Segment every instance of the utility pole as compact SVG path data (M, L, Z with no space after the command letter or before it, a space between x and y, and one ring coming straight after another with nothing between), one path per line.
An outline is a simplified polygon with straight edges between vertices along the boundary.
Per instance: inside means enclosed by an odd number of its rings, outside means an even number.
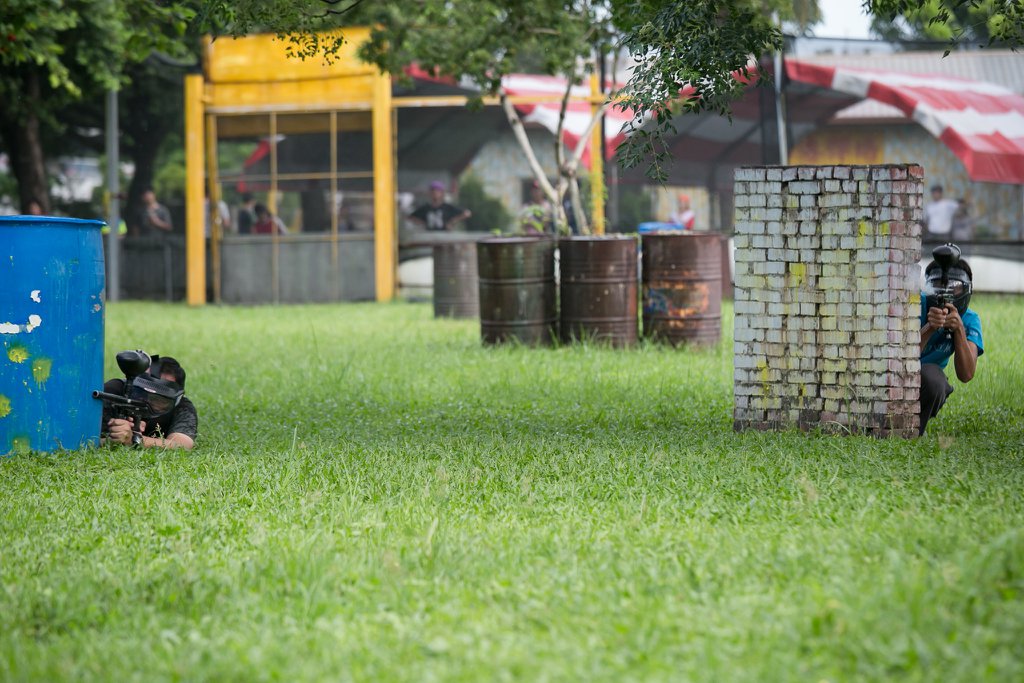
M107 221L108 225L107 242L108 279L106 288L107 300L115 302L120 300L120 203L119 170L119 138L118 91L110 88L107 92L106 112L107 202Z
M779 164L788 166L788 143L786 125L786 117L784 95L782 89L784 76L783 69L783 55L785 42L783 42L783 48L774 54L774 82L775 102L779 157ZM775 24L781 26L777 12L772 15Z

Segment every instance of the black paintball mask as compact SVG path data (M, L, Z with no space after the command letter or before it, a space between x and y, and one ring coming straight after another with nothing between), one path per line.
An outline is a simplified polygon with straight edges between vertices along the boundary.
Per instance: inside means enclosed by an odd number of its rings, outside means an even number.
M153 356L148 372L140 374L134 377L131 382L130 398L144 402L149 406L150 417L157 419L173 411L179 404L184 394L183 386L174 381L161 378L162 362L160 356Z
M962 317L967 310L973 290L971 275L963 266L960 249L956 244L948 243L935 248L932 253L934 261L927 267L925 291L927 307L943 308L951 302L955 307Z

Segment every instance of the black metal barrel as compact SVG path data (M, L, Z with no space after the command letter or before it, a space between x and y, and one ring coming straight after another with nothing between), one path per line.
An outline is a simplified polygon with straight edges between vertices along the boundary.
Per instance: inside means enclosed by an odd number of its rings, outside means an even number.
M435 245L433 249L433 297L435 317L474 318L479 314L479 301L476 248L476 242L455 242Z
M479 298L482 340L486 343L498 343L514 340L530 345L550 343L557 326L555 270L554 262L555 240L543 237L510 237L483 240L477 243L477 258L479 281Z
M719 342L721 332L722 268L722 241L720 235L711 233L701 234L656 233L642 235L643 327L643 335L675 344L685 343L712 344Z
M564 341L587 339L604 342L619 348L636 344L638 333L637 241L634 237L620 236L579 236L562 238L559 243L560 297L561 334Z

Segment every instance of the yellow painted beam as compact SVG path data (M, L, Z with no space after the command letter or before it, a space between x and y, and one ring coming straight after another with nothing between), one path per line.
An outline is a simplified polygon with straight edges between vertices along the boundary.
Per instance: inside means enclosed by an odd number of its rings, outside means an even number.
M399 108L446 107L462 107L468 104L470 97L458 95L437 95L435 96L404 96L392 98L392 107ZM514 105L521 104L561 104L562 94L555 94L547 95L521 95L508 97L509 102ZM608 98L602 94L584 97L571 97L570 102L588 102L592 104L603 104ZM480 99L484 106L500 106L500 98L487 96Z
M391 77L387 74L378 74L375 81L372 116L373 122L373 166L375 258L375 276L376 298L379 302L394 299L396 291L397 267L397 242L395 212L395 174L393 148L393 122L391 100Z
M593 233L602 236L605 232L605 217L604 213L605 197L603 145L602 126L599 122L593 129L590 143L591 149L590 160L591 158L590 176L591 180L592 224ZM590 78L591 94L591 103L595 102L598 95L603 96L597 74L591 74ZM600 104L592 104L592 111L595 116L600 108Z
M210 81L219 83L234 82L258 83L297 80L309 80L354 75L372 76L376 71L375 67L359 59L357 53L358 47L369 39L369 27L348 27L343 30L345 41L338 53L328 58L321 55L303 59L287 56L293 44L287 39L278 39L275 35L267 34L252 35L236 38L220 37L215 40L207 36L204 47L204 69ZM319 40L332 40L332 33L318 33Z
M186 291L188 305L199 306L206 304L206 287L204 218L203 211L204 147L203 76L197 73L185 76L185 98L186 206Z
M372 105L374 76L352 76L317 80L233 83L211 83L207 89L208 109L217 113L242 113L271 110L304 112L311 111L327 111L333 109L366 110Z
M211 233L208 237L208 243L210 250L211 273L207 275L212 278L212 287L213 301L221 304L221 288L222 280L220 246L223 234L222 227L222 218L218 203L221 199L220 188L218 181L219 173L217 154L217 140L219 135L216 116L207 114L205 135L206 143L206 158L207 178L206 197L210 200L206 202L207 211L204 217L205 222L212 227ZM204 237L206 232L204 228Z

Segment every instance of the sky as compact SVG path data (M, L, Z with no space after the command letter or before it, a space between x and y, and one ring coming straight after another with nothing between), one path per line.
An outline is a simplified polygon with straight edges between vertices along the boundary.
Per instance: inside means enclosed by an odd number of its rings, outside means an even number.
M857 38L867 38L870 21L866 14L864 14L861 0L819 0L819 7L823 16L823 22L813 27L814 35L820 37Z

